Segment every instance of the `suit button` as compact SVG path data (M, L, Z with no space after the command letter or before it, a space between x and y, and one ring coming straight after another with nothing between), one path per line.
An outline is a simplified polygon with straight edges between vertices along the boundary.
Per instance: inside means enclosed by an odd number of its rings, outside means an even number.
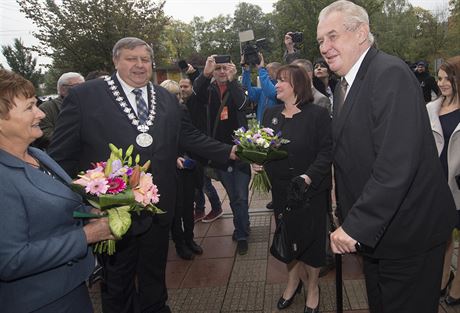
M74 262L70 261L69 262L68 261L66 265L69 266L73 266Z

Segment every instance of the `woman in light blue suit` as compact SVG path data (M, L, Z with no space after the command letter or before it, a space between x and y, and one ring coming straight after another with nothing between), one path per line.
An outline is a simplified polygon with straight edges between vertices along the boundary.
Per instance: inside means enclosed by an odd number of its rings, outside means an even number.
M88 211L92 209L83 205L82 199L69 188L70 178L54 161L41 150L29 147L28 145L43 134L38 124L45 114L36 107L35 90L31 83L17 74L1 69L0 74L0 259L0 311L5 313L42 312L93 312L85 282L93 270L95 262L89 244L106 239L113 239L108 226L107 218L96 219L85 225L72 217L73 211Z

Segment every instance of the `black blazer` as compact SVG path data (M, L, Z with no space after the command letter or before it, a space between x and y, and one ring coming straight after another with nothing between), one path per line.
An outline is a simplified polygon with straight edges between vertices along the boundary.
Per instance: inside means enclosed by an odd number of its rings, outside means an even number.
M301 106L301 111L288 120L289 126L282 114L285 105L270 107L265 110L262 121L262 125L273 129L275 133L282 131L281 137L290 140L290 143L282 145L280 149L288 151L288 158L270 162L264 165L271 180L288 179L304 174L308 175L312 181L311 187L314 194L331 188L331 173L332 151L331 122L328 110L312 103L306 103Z
M454 202L442 172L430 126L424 100L416 78L404 62L371 47L360 67L355 80L349 91L340 116L333 118L334 160L338 204L343 220L343 229L354 239L375 249L371 255L375 257L398 258L419 253L447 240L457 219Z
M112 143L125 151L129 145L134 144L134 154L140 153L142 163L151 160L151 170L154 182L158 187L160 195L160 200L158 207L169 213L160 216L161 223L169 223L172 218L176 195L176 161L179 145L185 150L193 152L204 157L225 163L230 154L231 146L220 143L208 137L199 131L191 124L189 116L179 107L177 98L162 87L154 86L156 94L156 117L148 132L153 136L153 144L145 148L136 145L136 137L139 133L129 120L115 99L106 82L101 79L95 79L84 83L71 89L63 104L63 108L57 121L55 132L48 150L50 155L74 178L79 171L88 169L92 162L103 161L109 158L110 152L107 144ZM114 73L112 77L125 99L127 99ZM133 224L133 232L137 226Z

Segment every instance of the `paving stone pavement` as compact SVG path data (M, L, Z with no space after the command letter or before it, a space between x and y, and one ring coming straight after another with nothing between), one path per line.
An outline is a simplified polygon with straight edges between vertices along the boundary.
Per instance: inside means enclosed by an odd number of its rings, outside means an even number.
M224 217L210 223L196 223L195 228L195 240L204 247L205 253L191 261L181 260L175 253L174 245L170 243L167 269L168 303L173 313L245 313L302 312L305 304L305 290L298 294L290 307L282 311L276 310L276 304L285 287L286 279L285 265L274 259L269 252L269 246L274 229L273 214L262 205L270 202L270 197L262 194L251 194L250 214L251 232L248 242L249 248L247 255L237 255L236 244L231 238L233 227L231 212L222 188L217 186L218 191L223 201ZM360 258L355 255L343 257L343 307L345 313L369 313ZM333 270L320 280L321 293L320 308L322 313L336 312L335 293L335 271ZM90 291L95 313L101 313L99 286L95 285ZM460 307L447 307L441 299L438 313L460 313Z

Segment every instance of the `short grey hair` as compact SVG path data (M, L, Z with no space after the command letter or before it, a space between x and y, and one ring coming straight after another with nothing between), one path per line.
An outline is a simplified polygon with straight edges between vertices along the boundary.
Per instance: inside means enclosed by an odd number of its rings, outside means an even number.
M85 80L83 76L79 73L75 72L67 72L63 74L62 74L58 80L57 83L57 90L59 94L59 92L61 87L64 85L68 84L71 79L75 78L79 78L84 82Z
M154 59L154 55L152 47L148 45L145 41L135 37L126 37L117 41L117 42L114 46L112 52L112 54L114 58L118 58L119 54L122 49L127 49L132 50L139 46L145 46L147 49L151 57L152 63Z
M296 59L290 63L293 65L296 65L301 67L305 69L307 73L308 72L313 72L313 67L312 62L306 59Z
M344 0L340 0L334 2L322 10L319 15L318 20L320 22L329 15L334 12L339 12L344 15L345 23L345 27L347 31L355 31L361 24L365 24L369 26L369 18L368 14L364 8L350 1ZM370 45L373 45L375 40L373 35L369 30L368 37L368 41Z

